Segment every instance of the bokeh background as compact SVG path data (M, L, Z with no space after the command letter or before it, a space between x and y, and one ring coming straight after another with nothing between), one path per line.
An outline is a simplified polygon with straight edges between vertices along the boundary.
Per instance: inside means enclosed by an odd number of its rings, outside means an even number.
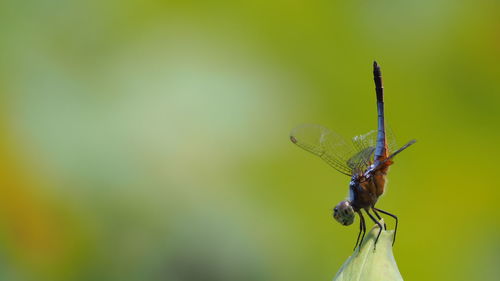
M391 170L388 190L377 206L399 215L401 222L394 251L402 275L408 280L497 280L500 275L500 221L498 171L500 128L500 1L164 1L144 0L79 1L5 1L0 2L0 280L160 280L177 281L274 280L330 280L352 251L358 228L340 226L331 217L331 208L347 195L348 179L318 159L293 145L288 138L289 130L301 123L320 123L348 137L376 128L375 98L370 66L375 58L381 64L385 82L387 119L400 145L415 137L419 142L399 156Z

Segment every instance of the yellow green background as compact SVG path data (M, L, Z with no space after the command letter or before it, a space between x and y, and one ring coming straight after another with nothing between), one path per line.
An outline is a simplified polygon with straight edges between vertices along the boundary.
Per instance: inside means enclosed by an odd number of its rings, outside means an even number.
M371 67L374 58L381 64L385 82L387 119L400 145L415 137L417 143L398 157L390 172L388 190L377 206L400 216L400 227L394 253L403 277L407 280L498 280L500 273L499 144L500 134L500 1L154 1L150 0L74 1L3 1L0 5L0 280L44 281L49 280L121 280L214 281L239 280L308 281L331 280L344 260L352 253L358 226L345 227L332 220L331 208L346 197L349 179L288 141L289 130L302 123L320 123L348 137L376 128L376 109Z

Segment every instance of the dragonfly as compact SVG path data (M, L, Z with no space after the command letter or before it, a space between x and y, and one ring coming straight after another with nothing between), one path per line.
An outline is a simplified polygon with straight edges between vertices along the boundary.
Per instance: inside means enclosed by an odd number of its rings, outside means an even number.
M392 243L394 246L398 224L398 217L393 214L375 207L379 198L384 192L387 180L387 174L395 156L413 144L416 140L411 140L397 150L392 134L388 134L386 129L384 111L384 91L380 66L375 60L373 64L373 74L375 85L377 108L377 129L366 134L354 137L350 143L336 133L323 126L314 124L307 124L296 127L291 131L290 140L299 147L319 157L339 172L350 177L348 197L333 208L333 217L336 221L345 226L351 225L354 221L356 213L359 217L360 223L358 235L354 249L362 244L366 231L366 223L363 210L373 222L378 225L379 231L374 244L374 250L383 229L387 229L387 225L382 226L380 213L390 216L395 220L395 230Z

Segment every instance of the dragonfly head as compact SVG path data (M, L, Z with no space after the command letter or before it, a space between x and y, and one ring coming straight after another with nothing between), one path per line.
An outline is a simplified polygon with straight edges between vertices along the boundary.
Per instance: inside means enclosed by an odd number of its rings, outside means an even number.
M333 218L341 224L346 226L350 225L354 222L355 214L354 210L350 203L351 202L347 200L343 200L345 201L342 201L335 207L333 211Z

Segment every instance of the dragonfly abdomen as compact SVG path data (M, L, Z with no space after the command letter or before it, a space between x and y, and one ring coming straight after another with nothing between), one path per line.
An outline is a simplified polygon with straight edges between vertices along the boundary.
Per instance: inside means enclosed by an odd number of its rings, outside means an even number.
M375 163L378 164L378 162L383 160L388 157L387 145L385 127L384 102L384 92L381 72L380 67L375 61L373 67L373 72L376 92L377 102L377 112L378 116L377 120L378 122L377 139L375 153Z

